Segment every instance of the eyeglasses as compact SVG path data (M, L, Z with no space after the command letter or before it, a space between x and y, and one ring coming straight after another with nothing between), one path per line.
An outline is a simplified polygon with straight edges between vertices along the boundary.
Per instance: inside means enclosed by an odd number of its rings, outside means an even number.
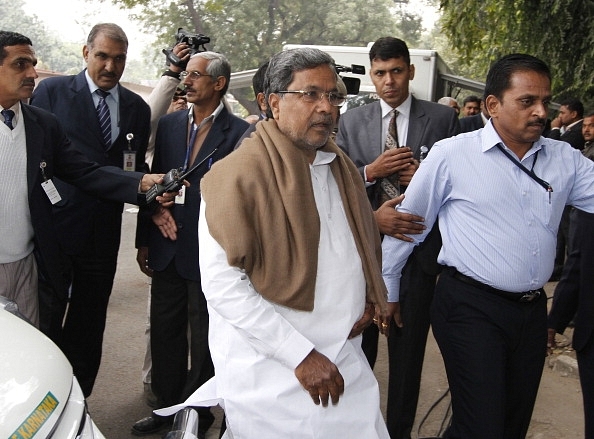
M300 94L303 101L309 103L316 103L323 100L325 95L328 99L329 103L334 106L340 107L345 103L346 97L336 92L323 92L316 90L311 90L307 91L301 90L287 90L275 92L278 94Z
M181 71L180 76L181 80L185 80L188 76L191 81L195 81L202 77L211 77L214 75L204 74L197 71Z

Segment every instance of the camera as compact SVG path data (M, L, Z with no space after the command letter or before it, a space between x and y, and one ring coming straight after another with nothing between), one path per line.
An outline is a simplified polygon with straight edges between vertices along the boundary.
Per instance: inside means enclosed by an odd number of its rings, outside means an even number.
M340 73L345 72L350 72L354 74L363 75L365 74L365 66L353 64L349 67L341 65L335 65L335 69L337 74L341 77L347 89L347 94L352 95L356 95L359 93L360 83L360 79L351 77L347 77L343 75L340 75Z
M196 53L207 51L204 45L205 44L210 42L210 38L202 34L195 34L189 33L182 28L179 28L175 36L176 43L174 44L185 43L189 46L190 52L190 56ZM166 56L166 64L169 65L171 64L184 69L187 63L183 61L173 53L173 48L169 49L163 49L162 51Z

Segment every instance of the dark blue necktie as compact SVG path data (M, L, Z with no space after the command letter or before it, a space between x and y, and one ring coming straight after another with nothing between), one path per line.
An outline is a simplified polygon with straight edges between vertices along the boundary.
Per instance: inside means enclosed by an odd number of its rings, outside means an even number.
M9 109L6 109L1 111L1 113L4 118L4 122L11 130L14 128L12 122L15 115L14 111Z
M97 113L104 143L107 150L111 145L111 119L110 115L109 108L105 100L110 93L100 89L97 89L96 92L99 97L99 102L97 106Z

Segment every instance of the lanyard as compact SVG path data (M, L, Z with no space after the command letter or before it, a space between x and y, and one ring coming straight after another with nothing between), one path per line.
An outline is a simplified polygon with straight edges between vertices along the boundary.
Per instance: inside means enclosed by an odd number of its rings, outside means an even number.
M496 145L506 156L510 160L523 171L544 188L548 192L549 198L549 205L551 202L551 194L553 190L552 186L547 182L536 175L533 170L535 164L538 156L538 150L535 154L533 164L531 169L526 168L522 163L517 160L507 151L505 149L501 143L499 143Z
M194 143L195 143L196 138L199 127L194 123L192 125L192 131L190 137L189 142L187 146L186 154L182 172L184 172L187 170Z

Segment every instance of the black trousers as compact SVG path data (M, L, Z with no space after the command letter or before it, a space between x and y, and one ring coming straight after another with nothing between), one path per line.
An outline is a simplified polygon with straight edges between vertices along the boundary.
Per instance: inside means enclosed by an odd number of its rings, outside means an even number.
M412 257L408 261L403 270L401 284L401 316L404 324L403 328L399 328L392 322L388 339L389 368L386 421L387 426L391 439L410 439L415 419L420 388L421 377L430 322L429 311L435 287L436 276L425 273L416 259ZM379 332L376 325L371 325L363 332L362 348L372 368L375 363Z
M450 271L444 271L438 281L431 310L431 325L443 357L452 397L452 424L447 437L454 439L524 439L529 426L546 356L547 329L546 314L546 298L544 294L534 301L527 303L510 300L459 281L453 277Z
M116 271L121 232L121 212L109 210L99 211L93 219L93 229L77 254L68 256L71 280L70 297L68 301L63 300L44 282L40 282L40 329L60 347L72 365L75 374L86 398L91 394L99 370L102 354L102 346L108 305Z
M152 366L152 389L156 396L158 407L165 407L182 402L204 383L215 374L208 344L208 329L209 321L206 301L199 282L185 279L178 274L173 262L163 271L154 271L151 288L151 305L150 309ZM205 432L214 420L214 417L208 408L199 408L200 430ZM190 342L188 346L188 324L190 329ZM188 371L188 351L190 355L190 367Z

